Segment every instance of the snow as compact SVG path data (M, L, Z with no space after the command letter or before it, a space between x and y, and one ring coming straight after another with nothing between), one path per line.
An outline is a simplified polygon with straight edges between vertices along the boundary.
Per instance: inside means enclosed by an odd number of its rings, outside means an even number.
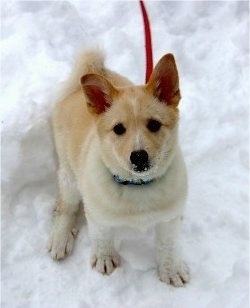
M2 307L83 308L93 307L190 308L248 307L248 214L249 164L248 142L249 60L249 11L247 2L162 2L154 1L146 3L151 22L155 63L166 52L174 52L179 70L182 88L180 139L186 160L189 176L189 195L182 228L180 242L184 256L191 269L191 281L185 288L179 289L163 284L158 280L151 232L144 234L133 230L121 233L120 253L122 257L122 266L109 277L102 276L91 269L89 263L90 246L86 225L83 220L73 254L62 262L53 262L46 250L47 239L51 228L56 191L56 161L50 123L50 116L56 91L61 82L67 78L75 55L80 49L94 45L102 46L107 52L107 65L138 83L143 83L145 74L144 37L138 2L84 1L80 2L36 1L19 2L7 1L1 3L2 23L1 50L2 79L1 100L2 150Z

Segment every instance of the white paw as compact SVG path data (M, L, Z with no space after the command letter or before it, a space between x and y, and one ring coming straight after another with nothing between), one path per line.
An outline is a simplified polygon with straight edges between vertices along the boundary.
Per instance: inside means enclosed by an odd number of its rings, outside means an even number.
M115 269L115 268L119 267L119 266L121 262L120 257L118 254L115 253L111 255L98 255L94 254L91 258L91 263L92 267L96 269L99 273L110 275Z
M190 279L189 271L188 267L185 263L181 262L177 264L170 264L162 266L159 268L159 272L160 280L168 284L171 284L176 287L183 287Z
M61 232L56 233L56 232L52 235L50 240L49 242L48 249L51 255L51 256L54 260L58 260L62 259L71 253L73 249L74 242L78 232L78 230L74 228L69 232Z

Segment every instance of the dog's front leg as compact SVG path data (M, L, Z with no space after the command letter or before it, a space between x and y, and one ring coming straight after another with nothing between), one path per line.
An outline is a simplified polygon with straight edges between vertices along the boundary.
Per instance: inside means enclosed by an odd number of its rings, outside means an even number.
M156 227L156 236L157 254L158 268L160 280L166 283L171 284L177 287L185 286L183 285L189 281L189 271L187 266L182 260L177 250L176 243L177 238L179 229L180 221L180 217L173 219L172 221L159 223Z
M88 227L89 235L91 242L91 263L92 267L96 269L99 273L110 275L120 264L120 257L116 251L114 245L114 237L111 228L106 227L98 225L88 220Z

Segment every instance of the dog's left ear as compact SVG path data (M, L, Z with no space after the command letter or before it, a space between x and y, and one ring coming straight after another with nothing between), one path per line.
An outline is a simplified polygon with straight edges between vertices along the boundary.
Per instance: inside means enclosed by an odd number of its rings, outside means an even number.
M100 114L104 112L111 106L113 99L114 96L117 91L108 80L101 76L96 74L88 74L81 77L81 85L84 93L85 93L87 100L87 104L88 110L92 113L96 114Z
M178 72L174 57L172 54L167 54L161 58L155 67L146 86L146 89L151 92L154 96L158 98L158 100L168 105L177 106L181 97L179 86L179 81Z

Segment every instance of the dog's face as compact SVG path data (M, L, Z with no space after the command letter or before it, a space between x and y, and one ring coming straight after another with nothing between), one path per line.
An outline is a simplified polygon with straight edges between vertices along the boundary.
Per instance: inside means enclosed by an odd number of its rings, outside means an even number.
M177 138L177 133L178 111L177 107L180 97L178 74L174 59L172 55L166 55L159 61L154 70L148 83L144 86L132 86L121 88L115 88L103 77L93 74L89 74L82 77L81 81L83 89L87 98L89 111L94 114L100 143L102 157L106 165L114 175L118 175L127 178L140 178L149 179L158 177L164 173L168 165L168 163L175 149Z

